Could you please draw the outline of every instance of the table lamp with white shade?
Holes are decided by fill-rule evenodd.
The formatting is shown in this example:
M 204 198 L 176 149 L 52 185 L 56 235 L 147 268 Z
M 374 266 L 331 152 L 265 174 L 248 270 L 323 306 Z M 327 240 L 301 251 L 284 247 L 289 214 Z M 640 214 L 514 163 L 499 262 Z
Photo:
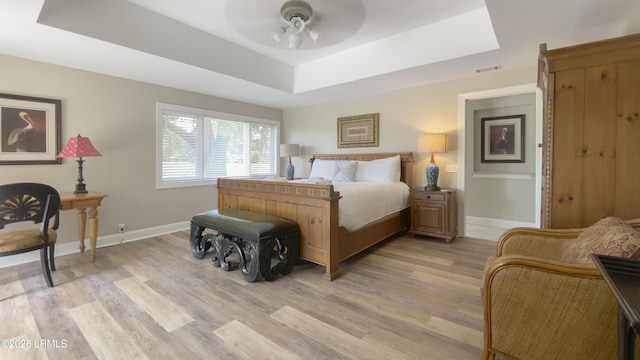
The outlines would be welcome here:
M 431 191 L 438 191 L 441 189 L 437 185 L 439 173 L 439 169 L 434 160 L 434 153 L 446 152 L 447 138 L 447 134 L 424 134 L 419 137 L 418 144 L 418 152 L 431 152 L 431 156 L 430 163 L 427 165 L 426 170 L 427 185 L 424 190 Z
M 280 144 L 280 157 L 288 157 L 289 162 L 286 168 L 287 180 L 294 180 L 294 173 L 295 169 L 291 162 L 291 156 L 299 156 L 299 144 Z

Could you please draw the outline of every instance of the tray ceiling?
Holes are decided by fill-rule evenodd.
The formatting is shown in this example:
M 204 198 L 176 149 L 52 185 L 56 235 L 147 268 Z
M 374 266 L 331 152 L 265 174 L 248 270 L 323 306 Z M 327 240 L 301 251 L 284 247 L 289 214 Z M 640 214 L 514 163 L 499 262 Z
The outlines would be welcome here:
M 284 0 L 110 0 L 0 0 L 3 7 L 0 19 L 0 53 L 16 56 L 278 108 L 287 108 L 347 99 L 462 77 L 481 76 L 475 70 L 495 66 L 508 69 L 535 65 L 539 44 L 546 42 L 551 48 L 623 35 L 635 31 L 633 19 L 638 19 L 639 4 L 635 0 L 567 0 L 560 2 L 549 0 L 532 1 L 468 0 L 405 0 L 398 2 L 383 0 L 307 0 L 314 10 L 312 27 L 322 33 L 316 45 L 307 37 L 299 50 L 291 50 L 273 41 L 269 31 L 281 24 L 280 8 Z

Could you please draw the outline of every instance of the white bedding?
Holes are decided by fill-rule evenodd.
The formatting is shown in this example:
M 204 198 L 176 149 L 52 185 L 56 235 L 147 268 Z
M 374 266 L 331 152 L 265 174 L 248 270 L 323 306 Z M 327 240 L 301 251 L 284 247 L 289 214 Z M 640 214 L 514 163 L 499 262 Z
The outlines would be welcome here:
M 339 201 L 339 225 L 344 227 L 351 232 L 359 229 L 370 223 L 380 220 L 386 216 L 407 208 L 409 205 L 409 188 L 404 182 L 386 183 L 356 182 L 333 182 L 334 190 L 339 192 L 342 197 Z
M 346 228 L 349 231 L 355 231 L 369 224 L 408 207 L 410 194 L 408 185 L 403 182 L 385 183 L 363 182 L 332 182 L 329 180 L 321 178 L 312 178 L 289 181 L 296 183 L 327 184 L 332 184 L 335 191 L 339 192 L 342 198 L 339 201 L 339 225 Z

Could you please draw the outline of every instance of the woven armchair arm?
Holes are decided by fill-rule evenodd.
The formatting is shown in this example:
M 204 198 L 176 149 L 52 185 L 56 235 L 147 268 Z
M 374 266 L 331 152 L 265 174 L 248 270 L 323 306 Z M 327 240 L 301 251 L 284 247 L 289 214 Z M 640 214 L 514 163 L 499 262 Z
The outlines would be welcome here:
M 617 302 L 597 269 L 591 264 L 571 264 L 558 261 L 542 260 L 526 256 L 509 255 L 498 258 L 486 268 L 483 295 L 485 307 L 485 341 L 487 346 L 497 352 L 515 358 L 526 359 L 575 358 L 575 349 L 584 349 L 584 358 L 610 359 L 615 352 Z M 568 342 L 573 346 L 572 350 L 567 348 Z
M 508 230 L 504 232 L 498 241 L 496 249 L 496 256 L 508 255 L 515 254 L 542 258 L 554 260 L 559 260 L 563 249 L 567 242 L 575 240 L 586 228 L 558 229 L 543 229 L 523 227 Z M 640 219 L 633 219 L 624 221 L 640 232 Z
M 567 241 L 575 240 L 584 229 L 542 229 L 521 227 L 510 229 L 503 233 L 498 242 L 496 249 L 496 256 L 510 255 L 514 254 L 556 260 L 560 258 L 562 248 Z

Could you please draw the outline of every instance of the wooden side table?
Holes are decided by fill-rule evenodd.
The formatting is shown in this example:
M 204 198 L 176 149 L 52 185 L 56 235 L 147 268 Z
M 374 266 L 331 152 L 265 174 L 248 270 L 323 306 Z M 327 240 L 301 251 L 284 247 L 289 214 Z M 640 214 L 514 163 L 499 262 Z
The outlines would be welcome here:
M 89 208 L 89 234 L 91 249 L 91 261 L 95 263 L 96 255 L 96 249 L 98 229 L 98 214 L 97 207 L 101 205 L 102 200 L 108 195 L 92 192 L 81 194 L 70 193 L 60 193 L 61 203 L 61 210 L 78 209 L 78 237 L 80 241 L 79 249 L 84 254 L 85 247 L 84 243 L 86 230 L 86 222 L 87 216 L 86 209 Z
M 623 360 L 634 360 L 635 340 L 636 334 L 640 334 L 640 261 L 636 259 L 632 259 L 596 254 L 592 254 L 591 256 L 595 265 L 599 269 L 608 285 L 619 303 L 617 337 L 618 341 L 617 348 L 618 359 Z
M 450 242 L 455 238 L 457 231 L 457 211 L 455 195 L 455 190 L 445 189 L 438 191 L 427 191 L 423 188 L 413 188 L 411 191 L 411 224 L 410 233 L 441 238 L 445 238 L 446 242 Z

